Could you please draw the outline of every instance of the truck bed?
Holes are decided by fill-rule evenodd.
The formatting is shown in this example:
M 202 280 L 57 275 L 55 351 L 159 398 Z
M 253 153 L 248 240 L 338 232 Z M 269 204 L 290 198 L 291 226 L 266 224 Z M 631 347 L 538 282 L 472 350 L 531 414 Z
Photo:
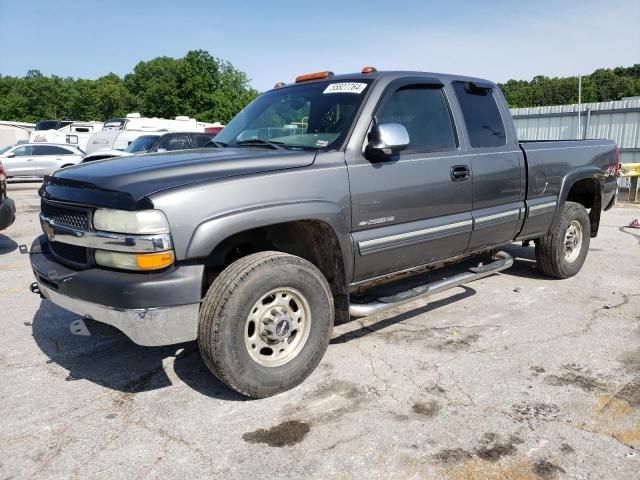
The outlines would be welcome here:
M 607 140 L 544 140 L 540 141 L 523 141 L 519 142 L 524 155 L 528 173 L 526 195 L 526 203 L 530 213 L 518 238 L 520 240 L 539 237 L 547 231 L 557 212 L 562 211 L 560 203 L 566 196 L 565 190 L 579 178 L 585 178 L 585 182 L 592 180 L 602 180 L 601 205 L 607 207 L 612 203 L 617 187 L 616 171 L 617 153 L 615 142 Z M 589 188 L 587 183 L 585 188 Z

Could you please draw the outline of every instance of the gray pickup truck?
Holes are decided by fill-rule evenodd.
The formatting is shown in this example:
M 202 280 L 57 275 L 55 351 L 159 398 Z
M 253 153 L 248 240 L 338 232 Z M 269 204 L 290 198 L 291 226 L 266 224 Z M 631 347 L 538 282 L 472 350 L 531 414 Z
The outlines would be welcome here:
M 31 245 L 30 258 L 36 281 L 31 290 L 77 315 L 115 326 L 137 344 L 151 346 L 197 340 L 206 365 L 223 383 L 249 397 L 266 397 L 297 386 L 316 368 L 327 348 L 334 322 L 372 314 L 507 269 L 514 260 L 498 248 L 512 242 L 534 242 L 539 270 L 559 279 L 577 275 L 587 255 L 590 238 L 597 235 L 602 211 L 614 205 L 619 165 L 616 144 L 607 140 L 519 142 L 507 104 L 495 83 L 476 78 L 422 72 L 378 72 L 369 66 L 359 74 L 335 75 L 328 71 L 301 76 L 292 84 L 278 84 L 242 110 L 215 139 L 216 148 L 106 160 L 61 170 L 46 178 L 40 190 L 42 235 Z M 353 294 L 415 272 L 444 267 L 482 253 L 486 261 L 432 282 L 366 300 Z

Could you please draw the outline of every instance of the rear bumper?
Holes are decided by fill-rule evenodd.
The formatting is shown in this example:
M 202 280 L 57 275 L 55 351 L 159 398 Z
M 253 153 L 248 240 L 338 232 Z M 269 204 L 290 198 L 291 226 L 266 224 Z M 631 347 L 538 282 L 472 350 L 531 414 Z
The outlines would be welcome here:
M 167 345 L 195 340 L 197 335 L 203 267 L 198 265 L 175 267 L 166 272 L 146 274 L 113 271 L 96 268 L 84 270 L 74 270 L 58 263 L 49 251 L 45 236 L 36 238 L 31 248 L 30 260 L 41 294 L 55 304 L 78 315 L 111 325 L 121 331 L 137 344 L 147 346 Z
M 16 211 L 15 203 L 9 198 L 5 198 L 4 200 L 0 200 L 0 230 L 4 230 L 14 223 Z

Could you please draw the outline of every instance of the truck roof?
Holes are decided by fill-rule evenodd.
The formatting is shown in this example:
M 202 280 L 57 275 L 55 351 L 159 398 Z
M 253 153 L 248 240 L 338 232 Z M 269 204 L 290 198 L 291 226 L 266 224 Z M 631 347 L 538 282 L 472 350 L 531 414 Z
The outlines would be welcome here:
M 276 88 L 284 88 L 301 84 L 331 81 L 352 81 L 372 79 L 379 79 L 386 78 L 390 80 L 406 77 L 419 77 L 436 78 L 443 81 L 453 81 L 478 82 L 495 86 L 494 82 L 483 78 L 452 74 L 448 74 L 433 72 L 411 71 L 377 71 L 369 73 L 360 73 L 362 72 L 333 75 L 328 77 L 309 80 L 301 82 L 296 82 L 288 83 Z

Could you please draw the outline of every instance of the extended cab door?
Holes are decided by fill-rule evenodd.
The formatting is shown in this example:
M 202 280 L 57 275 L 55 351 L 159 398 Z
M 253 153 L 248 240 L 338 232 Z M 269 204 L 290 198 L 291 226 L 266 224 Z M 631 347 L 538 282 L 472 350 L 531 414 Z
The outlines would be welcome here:
M 468 248 L 469 252 L 511 241 L 520 229 L 524 217 L 525 203 L 526 172 L 522 153 L 517 144 L 515 133 L 508 109 L 499 91 L 493 84 L 480 82 L 453 81 L 452 86 L 461 111 L 465 127 L 465 142 L 473 175 L 473 231 Z
M 400 153 L 378 161 L 371 161 L 363 156 L 362 149 L 366 143 L 366 134 L 360 137 L 359 151 L 349 150 L 347 156 L 352 205 L 352 234 L 355 252 L 354 281 L 359 281 L 460 254 L 466 250 L 472 227 L 471 209 L 472 195 L 472 181 L 469 160 L 460 151 L 453 117 L 443 85 L 438 80 L 418 77 L 395 80 L 388 85 L 373 112 L 379 123 L 399 123 L 405 126 L 410 136 L 410 146 Z

